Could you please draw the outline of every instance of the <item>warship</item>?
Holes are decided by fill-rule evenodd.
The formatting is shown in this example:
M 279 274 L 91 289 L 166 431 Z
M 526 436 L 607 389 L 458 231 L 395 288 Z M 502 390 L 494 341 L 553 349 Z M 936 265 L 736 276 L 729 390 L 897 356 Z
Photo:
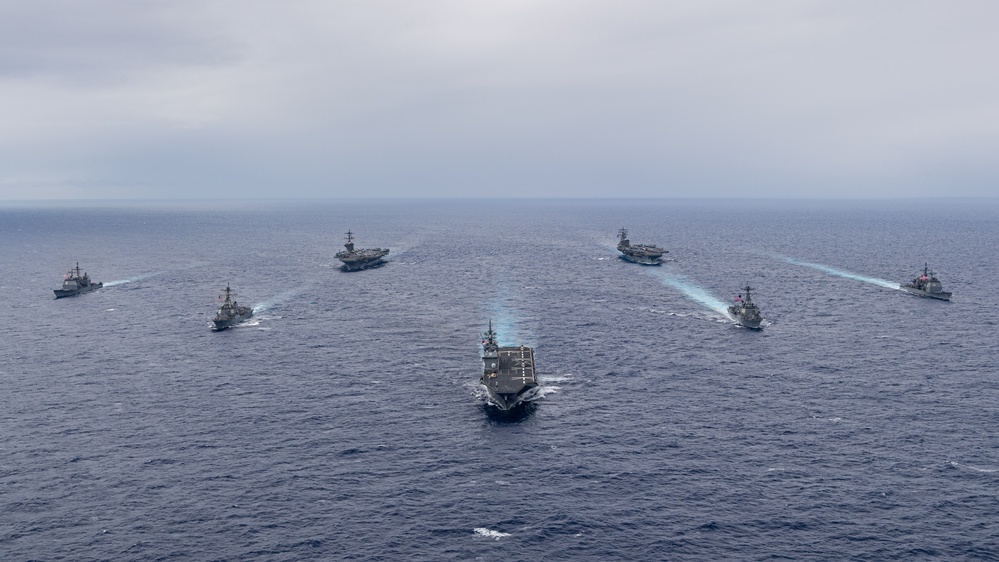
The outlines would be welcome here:
M 233 299 L 234 293 L 227 283 L 224 299 L 213 319 L 214 329 L 216 331 L 224 330 L 241 322 L 252 316 L 253 312 L 252 307 L 241 306 Z M 218 299 L 222 299 L 221 293 Z
M 86 272 L 81 275 L 79 265 L 77 261 L 76 267 L 71 269 L 65 276 L 62 287 L 54 290 L 55 298 L 67 297 L 96 290 L 103 287 L 103 282 L 94 283 Z
M 910 282 L 899 286 L 904 290 L 915 295 L 948 301 L 950 300 L 952 293 L 943 291 L 941 282 L 936 277 L 934 273 L 928 269 L 928 264 L 924 264 L 924 271 L 921 276 L 917 277 Z
M 668 251 L 653 245 L 644 245 L 642 244 L 632 245 L 629 240 L 627 230 L 622 227 L 619 231 L 619 241 L 617 248 L 622 254 L 620 257 L 625 260 L 645 265 L 661 265 L 661 256 Z
M 487 391 L 491 403 L 503 411 L 508 411 L 525 402 L 535 393 L 538 386 L 534 366 L 534 356 L 532 348 L 525 346 L 501 347 L 497 344 L 496 335 L 492 328 L 491 321 L 482 341 L 483 351 L 483 374 L 480 379 Z
M 736 304 L 728 307 L 728 311 L 739 325 L 753 329 L 761 329 L 762 318 L 759 309 L 751 300 L 751 287 L 748 285 L 742 289 L 745 291 L 745 298 L 741 294 L 735 297 Z
M 347 241 L 344 246 L 346 249 L 337 253 L 335 257 L 343 262 L 343 269 L 346 271 L 355 271 L 377 266 L 384 263 L 382 258 L 389 253 L 389 249 L 376 248 L 372 249 L 354 249 L 353 236 L 352 232 L 347 231 Z

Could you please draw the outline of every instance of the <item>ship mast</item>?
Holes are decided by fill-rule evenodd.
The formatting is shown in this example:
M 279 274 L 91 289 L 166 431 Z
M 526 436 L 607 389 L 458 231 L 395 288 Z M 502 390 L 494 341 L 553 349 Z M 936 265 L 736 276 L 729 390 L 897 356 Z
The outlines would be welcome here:
M 495 376 L 498 372 L 498 346 L 496 340 L 496 335 L 492 328 L 490 319 L 488 331 L 484 334 L 485 338 L 483 342 L 483 372 L 485 376 Z
M 230 300 L 231 291 L 230 286 L 227 282 L 227 286 L 225 290 L 225 301 L 224 299 L 225 304 L 231 304 L 231 298 Z

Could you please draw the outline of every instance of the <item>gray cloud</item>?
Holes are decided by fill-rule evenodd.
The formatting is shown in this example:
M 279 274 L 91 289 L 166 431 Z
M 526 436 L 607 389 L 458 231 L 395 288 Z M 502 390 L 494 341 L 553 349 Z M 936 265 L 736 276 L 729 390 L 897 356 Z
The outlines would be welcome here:
M 209 25 L 200 25 L 195 19 L 200 4 L 188 2 L 133 2 L 102 0 L 92 2 L 8 0 L 0 6 L 0 77 L 30 77 L 71 85 L 94 86 L 100 84 L 113 87 L 127 81 L 132 74 L 142 74 L 161 66 L 214 65 L 231 63 L 235 47 L 221 35 L 214 33 Z
M 703 2 L 695 3 L 562 1 L 500 2 L 429 1 L 301 2 L 215 2 L 11 2 L 0 8 L 0 119 L 5 125 L 0 141 L 0 197 L 391 196 L 873 196 L 996 195 L 999 79 L 990 69 L 999 42 L 989 25 L 999 13 L 994 3 L 825 2 Z

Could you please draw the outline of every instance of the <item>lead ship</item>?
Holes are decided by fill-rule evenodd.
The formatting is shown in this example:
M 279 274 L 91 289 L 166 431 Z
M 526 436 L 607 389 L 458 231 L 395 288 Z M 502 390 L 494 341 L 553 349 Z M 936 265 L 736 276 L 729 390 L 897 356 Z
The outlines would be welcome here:
M 231 299 L 234 294 L 227 283 L 225 291 L 225 297 L 216 314 L 213 319 L 214 329 L 216 331 L 224 330 L 241 322 L 252 316 L 253 312 L 252 308 L 238 305 L 236 301 Z M 219 295 L 220 300 L 223 295 Z
M 928 264 L 924 263 L 924 271 L 922 275 L 900 286 L 904 290 L 915 295 L 948 301 L 950 300 L 952 293 L 943 291 L 942 284 L 936 277 L 934 273 L 928 269 Z
M 383 257 L 389 254 L 390 250 L 381 248 L 367 249 L 354 249 L 353 236 L 352 232 L 347 231 L 347 241 L 344 246 L 346 249 L 337 253 L 335 257 L 344 263 L 343 268 L 347 271 L 353 271 L 360 270 L 376 266 L 383 263 Z
M 103 287 L 103 282 L 94 283 L 86 272 L 81 275 L 79 265 L 77 261 L 76 267 L 71 269 L 65 276 L 62 287 L 54 290 L 55 298 L 60 298 L 72 296 L 93 291 Z
M 483 374 L 480 380 L 485 387 L 491 402 L 501 410 L 508 411 L 525 402 L 533 395 L 538 385 L 535 372 L 533 349 L 527 346 L 505 347 L 498 346 L 495 333 L 489 321 L 489 330 L 484 335 L 483 344 Z
M 626 228 L 619 229 L 619 241 L 617 248 L 622 254 L 621 258 L 636 263 L 647 265 L 661 265 L 661 258 L 664 253 L 669 253 L 665 250 L 653 245 L 645 245 L 641 244 L 635 245 L 631 245 Z
M 741 294 L 735 298 L 736 304 L 728 307 L 728 311 L 733 317 L 737 323 L 745 327 L 753 329 L 761 329 L 762 318 L 758 307 L 752 302 L 751 295 L 751 287 L 747 285 L 744 289 L 745 293 L 744 299 Z

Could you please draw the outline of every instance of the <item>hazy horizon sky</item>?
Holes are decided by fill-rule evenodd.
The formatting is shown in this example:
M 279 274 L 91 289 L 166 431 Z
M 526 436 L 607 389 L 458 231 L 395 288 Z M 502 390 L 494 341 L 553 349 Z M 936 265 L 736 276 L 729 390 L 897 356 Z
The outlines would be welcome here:
M 853 1 L 691 2 L 559 0 L 459 1 L 182 0 L 139 2 L 109 0 L 88 2 L 7 0 L 0 5 L 0 200 L 47 199 L 342 197 L 814 197 L 818 198 L 993 197 L 999 195 L 999 78 L 994 62 L 999 50 L 999 3 L 986 1 Z

